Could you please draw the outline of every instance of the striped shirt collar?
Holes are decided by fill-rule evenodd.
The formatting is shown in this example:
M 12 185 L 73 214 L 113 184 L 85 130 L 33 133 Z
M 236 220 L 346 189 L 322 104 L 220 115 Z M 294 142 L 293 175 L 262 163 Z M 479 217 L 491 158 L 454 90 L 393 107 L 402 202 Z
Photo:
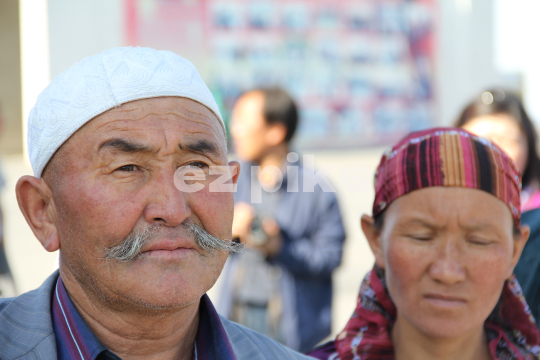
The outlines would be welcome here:
M 54 291 L 52 305 L 52 315 L 58 355 L 58 360 L 121 360 L 114 354 L 103 345 L 92 332 L 73 305 L 62 281 L 59 277 Z M 233 350 L 221 321 L 209 298 L 206 294 L 201 298 L 199 312 L 199 326 L 197 332 L 193 360 L 236 360 Z

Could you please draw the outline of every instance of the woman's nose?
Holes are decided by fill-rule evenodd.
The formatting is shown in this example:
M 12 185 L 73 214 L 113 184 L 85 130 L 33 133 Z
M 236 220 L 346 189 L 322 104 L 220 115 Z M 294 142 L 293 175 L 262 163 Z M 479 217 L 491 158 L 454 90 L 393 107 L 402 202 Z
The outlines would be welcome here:
M 438 250 L 436 257 L 431 265 L 429 269 L 429 274 L 433 280 L 445 285 L 453 285 L 465 280 L 466 276 L 466 269 L 464 265 L 464 255 L 457 244 L 452 241 L 446 241 Z

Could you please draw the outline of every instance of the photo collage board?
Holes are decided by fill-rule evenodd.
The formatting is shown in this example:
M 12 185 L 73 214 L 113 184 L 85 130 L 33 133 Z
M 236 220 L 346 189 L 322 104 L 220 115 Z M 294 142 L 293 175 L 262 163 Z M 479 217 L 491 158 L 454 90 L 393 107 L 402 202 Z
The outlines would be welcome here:
M 136 28 L 138 45 L 169 49 L 193 61 L 214 94 L 227 122 L 235 100 L 244 91 L 261 86 L 281 86 L 294 96 L 300 108 L 301 120 L 295 143 L 298 148 L 344 148 L 387 145 L 412 131 L 435 125 L 434 64 L 434 43 L 437 8 L 433 0 L 202 0 L 137 0 Z

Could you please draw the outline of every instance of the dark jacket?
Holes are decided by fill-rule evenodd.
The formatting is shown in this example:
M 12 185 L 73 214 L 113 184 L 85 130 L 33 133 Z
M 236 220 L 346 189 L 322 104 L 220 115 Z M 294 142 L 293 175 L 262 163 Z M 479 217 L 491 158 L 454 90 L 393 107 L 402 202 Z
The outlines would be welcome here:
M 286 163 L 291 167 L 297 166 L 298 171 L 285 172 L 281 188 L 282 194 L 274 217 L 281 229 L 284 244 L 281 253 L 267 261 L 280 266 L 283 270 L 283 276 L 280 278 L 285 288 L 291 289 L 292 295 L 283 294 L 283 313 L 284 329 L 290 333 L 286 334 L 286 345 L 302 352 L 309 350 L 331 332 L 332 273 L 340 263 L 345 234 L 335 192 L 324 192 L 332 186 L 312 168 L 305 167 L 300 163 L 294 164 Z M 251 168 L 256 164 L 242 163 L 234 202 L 252 202 Z M 226 292 L 233 288 L 232 284 L 234 277 L 230 274 L 224 274 L 222 296 L 232 296 Z M 313 184 L 322 183 L 313 187 L 313 191 L 309 192 L 311 186 L 304 187 L 305 182 Z M 218 306 L 223 315 L 228 315 L 229 309 Z M 220 299 L 220 303 L 230 305 L 230 301 Z M 296 189 L 296 184 L 298 191 L 286 191 Z
M 531 232 L 528 240 L 524 248 L 521 256 L 515 268 L 514 272 L 517 279 L 522 288 L 524 295 L 538 326 L 540 327 L 540 209 L 535 209 L 523 213 L 521 219 L 522 224 L 530 226 Z

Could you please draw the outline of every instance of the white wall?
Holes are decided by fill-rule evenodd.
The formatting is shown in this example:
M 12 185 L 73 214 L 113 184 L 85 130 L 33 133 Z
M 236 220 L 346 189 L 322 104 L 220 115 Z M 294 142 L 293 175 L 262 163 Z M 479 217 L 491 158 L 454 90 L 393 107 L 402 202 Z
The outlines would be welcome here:
M 462 109 L 471 99 L 485 89 L 498 86 L 515 88 L 519 86 L 519 78 L 504 75 L 495 67 L 494 40 L 494 30 L 496 26 L 494 22 L 494 10 L 495 6 L 493 0 L 439 0 L 440 18 L 438 41 L 437 85 L 439 106 L 440 124 L 449 126 L 456 119 Z M 511 2 L 515 0 L 499 0 Z M 512 69 L 505 69 L 511 72 Z
M 27 149 L 26 143 L 27 125 L 27 120 L 31 110 L 34 106 L 39 95 L 50 81 L 49 52 L 48 19 L 47 15 L 48 5 L 47 0 L 19 0 L 20 52 L 22 106 L 23 150 L 25 153 Z M 26 155 L 24 159 L 28 159 Z
M 49 6 L 50 64 L 51 78 L 55 77 L 75 63 L 86 57 L 99 53 L 107 49 L 123 45 L 123 30 L 124 26 L 123 19 L 123 1 L 119 0 L 74 0 L 48 0 Z
M 494 0 L 496 26 L 494 35 L 495 43 L 495 65 L 502 71 L 509 71 L 520 72 L 523 77 L 523 91 L 525 106 L 536 124 L 540 124 L 540 50 L 538 36 L 540 32 L 540 0 Z

